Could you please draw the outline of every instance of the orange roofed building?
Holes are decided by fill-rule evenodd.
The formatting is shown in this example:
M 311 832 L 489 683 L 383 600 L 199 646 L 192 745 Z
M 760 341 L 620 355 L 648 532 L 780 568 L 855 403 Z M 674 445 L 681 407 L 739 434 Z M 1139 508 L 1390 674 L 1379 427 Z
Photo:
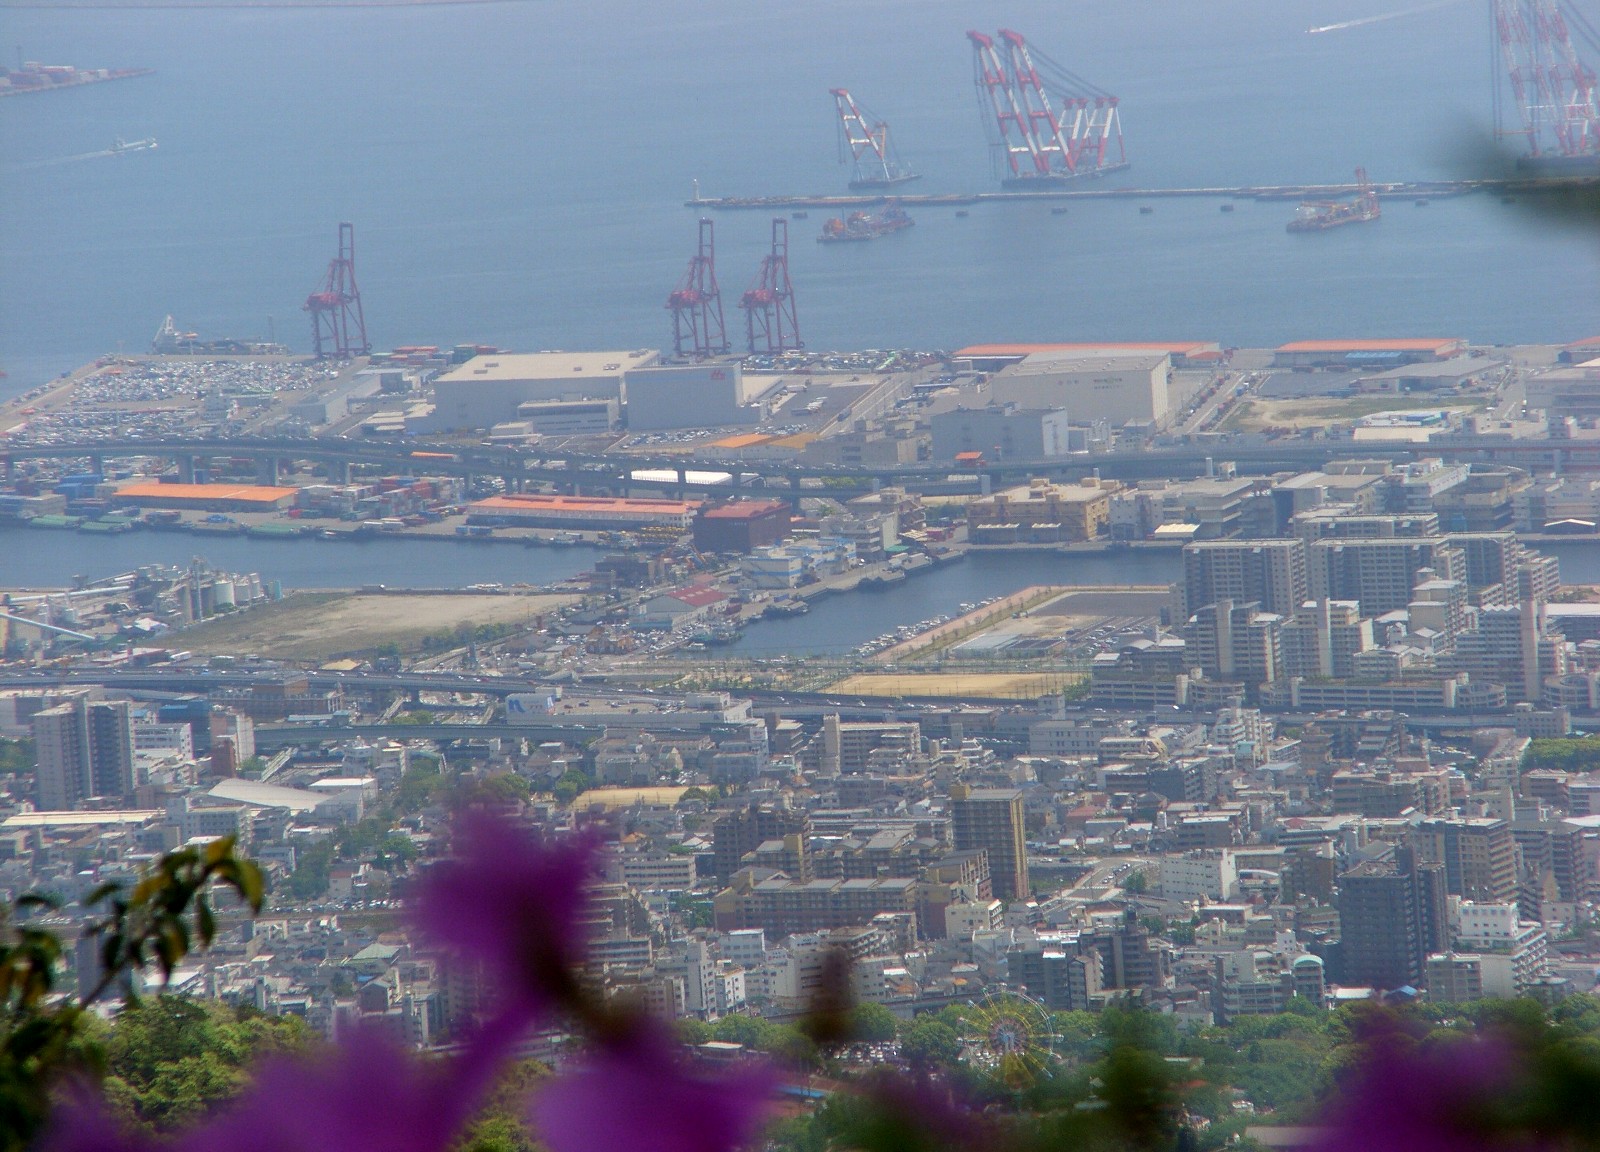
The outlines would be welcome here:
M 241 485 L 224 483 L 190 484 L 145 482 L 122 485 L 115 496 L 119 504 L 154 508 L 217 512 L 263 512 L 285 509 L 294 505 L 300 489 L 292 487 Z
M 585 497 L 539 494 L 507 494 L 476 501 L 467 506 L 469 523 L 480 524 L 502 523 L 534 527 L 557 527 L 582 530 L 627 530 L 650 526 L 688 529 L 700 502 L 663 499 Z

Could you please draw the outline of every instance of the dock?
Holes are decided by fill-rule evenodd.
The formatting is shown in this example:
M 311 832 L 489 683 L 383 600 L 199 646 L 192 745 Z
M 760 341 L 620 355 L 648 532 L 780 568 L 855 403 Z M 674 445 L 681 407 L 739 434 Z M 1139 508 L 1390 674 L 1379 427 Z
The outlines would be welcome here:
M 784 195 L 749 197 L 694 197 L 683 203 L 694 210 L 761 210 L 811 208 L 846 210 L 870 208 L 892 201 L 906 207 L 967 207 L 975 205 L 1043 201 L 1058 203 L 1087 200 L 1204 198 L 1265 201 L 1290 201 L 1328 199 L 1359 194 L 1361 187 L 1353 183 L 1153 188 L 1130 187 L 1059 188 L 969 193 L 893 193 L 880 191 L 854 194 Z M 1535 178 L 1497 178 L 1376 183 L 1371 186 L 1378 196 L 1392 199 L 1443 198 L 1481 192 L 1501 194 L 1543 194 L 1580 191 L 1591 192 L 1600 187 L 1600 176 Z

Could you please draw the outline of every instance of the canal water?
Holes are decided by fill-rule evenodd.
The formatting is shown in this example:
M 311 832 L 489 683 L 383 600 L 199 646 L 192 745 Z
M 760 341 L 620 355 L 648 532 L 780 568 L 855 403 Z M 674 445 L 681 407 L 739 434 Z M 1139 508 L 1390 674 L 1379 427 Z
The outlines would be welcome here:
M 259 573 L 264 582 L 279 581 L 285 590 L 357 587 L 368 583 L 398 587 L 464 587 L 474 583 L 551 584 L 593 567 L 603 551 L 591 547 L 526 548 L 497 543 L 380 539 L 355 542 L 194 536 L 161 532 L 136 532 L 114 537 L 7 527 L 0 529 L 0 587 L 65 587 L 76 574 L 99 578 L 146 564 L 185 564 L 197 555 L 222 570 Z M 969 554 L 968 559 L 913 576 L 887 590 L 823 596 L 805 616 L 760 622 L 748 628 L 742 640 L 717 652 L 747 657 L 841 653 L 897 627 L 941 615 L 954 615 L 962 602 L 975 602 L 1038 584 L 1156 584 L 1176 582 L 1181 574 L 1181 555 L 1168 551 L 1130 551 L 1111 554 L 1070 556 L 1047 553 Z M 1600 583 L 1600 543 L 1565 543 L 1540 549 L 1559 558 L 1563 579 L 1570 583 Z

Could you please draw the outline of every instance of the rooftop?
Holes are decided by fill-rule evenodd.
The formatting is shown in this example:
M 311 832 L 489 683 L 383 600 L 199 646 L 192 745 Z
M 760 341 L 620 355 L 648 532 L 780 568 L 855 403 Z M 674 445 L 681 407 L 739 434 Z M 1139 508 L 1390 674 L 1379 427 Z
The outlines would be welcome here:
M 527 354 L 511 354 L 499 353 L 476 356 L 459 367 L 438 377 L 435 384 L 563 379 L 577 377 L 616 376 L 631 369 L 654 364 L 660 357 L 654 349 L 632 351 L 546 352 Z
M 1341 353 L 1369 351 L 1404 352 L 1429 352 L 1442 356 L 1450 354 L 1461 346 L 1462 341 L 1454 338 L 1408 338 L 1404 339 L 1380 338 L 1365 340 L 1309 340 L 1286 343 L 1278 348 L 1277 352 L 1318 352 Z
M 576 512 L 610 512 L 624 510 L 647 512 L 689 514 L 699 507 L 699 502 L 652 498 L 579 497 L 560 495 L 518 493 L 490 497 L 471 503 L 470 508 L 479 511 L 530 511 L 552 509 Z
M 198 484 L 135 482 L 118 488 L 118 497 L 126 499 L 180 499 L 272 503 L 295 497 L 299 490 L 293 487 L 263 486 L 227 484 Z

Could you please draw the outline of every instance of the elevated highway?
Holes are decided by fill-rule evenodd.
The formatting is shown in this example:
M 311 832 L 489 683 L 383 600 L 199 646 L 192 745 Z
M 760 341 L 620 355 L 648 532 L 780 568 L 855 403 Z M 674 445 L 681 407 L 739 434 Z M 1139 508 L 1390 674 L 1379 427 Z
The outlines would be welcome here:
M 765 495 L 784 499 L 817 492 L 840 498 L 894 485 L 927 494 L 964 494 L 1022 484 L 1031 478 L 1072 479 L 1092 475 L 1121 480 L 1202 476 L 1211 462 L 1232 462 L 1243 475 L 1314 469 L 1340 458 L 1406 461 L 1430 456 L 1455 461 L 1512 465 L 1536 472 L 1600 472 L 1600 440 L 1523 440 L 1500 436 L 1447 436 L 1420 444 L 1289 439 L 1166 445 L 1138 451 L 997 461 L 960 469 L 948 461 L 871 467 L 805 466 L 781 462 L 740 462 L 657 454 L 549 456 L 529 449 L 284 438 L 164 439 L 0 447 L 0 466 L 8 471 L 20 460 L 86 458 L 97 468 L 110 458 L 153 457 L 176 461 L 180 476 L 191 477 L 209 460 L 222 457 L 254 460 L 260 480 L 272 482 L 287 461 L 322 463 L 336 476 L 348 476 L 352 467 L 373 466 L 388 472 L 501 478 L 512 491 L 534 486 L 587 494 L 664 490 L 683 495 Z M 638 482 L 633 474 L 645 470 L 667 472 L 676 478 L 668 482 Z M 731 472 L 732 480 L 715 480 L 694 473 Z

